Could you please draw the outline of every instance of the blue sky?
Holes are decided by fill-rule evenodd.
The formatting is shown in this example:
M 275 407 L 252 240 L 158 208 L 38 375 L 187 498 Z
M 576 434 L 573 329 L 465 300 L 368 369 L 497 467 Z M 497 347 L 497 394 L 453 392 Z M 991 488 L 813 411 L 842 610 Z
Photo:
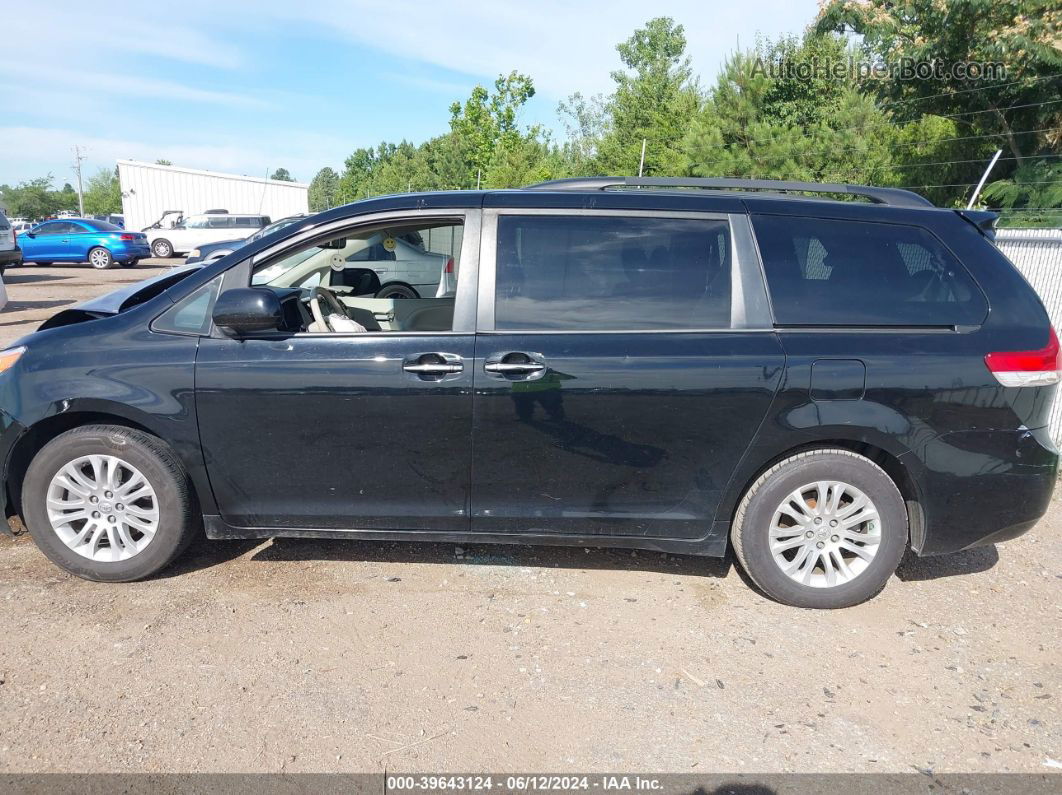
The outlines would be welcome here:
M 19 14 L 5 14 L 5 45 L 0 54 L 0 82 L 5 108 L 0 118 L 0 183 L 12 183 L 52 172 L 57 186 L 72 180 L 73 145 L 85 147 L 87 175 L 122 158 L 170 160 L 176 165 L 262 176 L 281 165 L 305 182 L 325 164 L 341 170 L 344 158 L 357 147 L 404 138 L 417 142 L 446 131 L 449 103 L 465 98 L 475 84 L 489 85 L 498 74 L 515 69 L 533 76 L 537 91 L 521 120 L 558 129 L 556 104 L 575 90 L 587 95 L 611 90 L 610 72 L 620 66 L 614 46 L 653 15 L 670 15 L 685 26 L 694 67 L 705 84 L 712 82 L 723 59 L 738 46 L 751 46 L 758 34 L 800 33 L 816 14 L 815 0 L 748 0 L 742 3 L 681 0 L 584 2 L 550 0 L 471 2 L 365 2 L 330 0 L 235 2 L 184 0 L 175 4 L 113 1 L 106 4 L 50 3 Z

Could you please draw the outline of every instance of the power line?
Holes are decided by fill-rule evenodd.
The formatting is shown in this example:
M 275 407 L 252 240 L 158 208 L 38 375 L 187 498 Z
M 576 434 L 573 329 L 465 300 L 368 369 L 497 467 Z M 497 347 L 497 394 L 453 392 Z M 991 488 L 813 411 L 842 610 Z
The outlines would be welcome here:
M 951 114 L 925 114 L 939 118 L 956 118 L 964 116 L 1007 111 L 1054 104 L 1062 102 L 1062 100 L 1051 100 L 1042 102 L 1011 106 L 1005 108 L 995 109 L 992 108 L 988 109 Z
M 976 158 L 976 159 L 942 161 L 926 162 L 928 163 L 915 163 L 887 166 L 890 168 L 913 168 L 940 165 L 965 164 L 972 163 L 984 163 L 986 158 Z M 1047 158 L 1057 158 L 1062 157 L 1062 154 L 1047 154 L 1043 155 L 1028 156 L 1021 159 L 1028 160 L 1035 160 Z M 1010 156 L 998 158 L 1002 161 L 1006 161 L 1017 160 L 1017 157 Z
M 878 105 L 879 108 L 891 107 L 899 104 L 943 97 L 947 97 L 988 90 L 997 90 L 1002 88 L 1020 83 L 1035 83 L 1044 80 L 1056 79 L 1062 77 L 1062 74 L 1040 76 L 1028 80 L 1022 79 L 1016 80 L 1005 83 L 956 91 L 945 92 L 937 94 L 924 96 L 914 97 L 894 101 Z
M 960 183 L 958 184 L 922 185 L 906 186 L 898 186 L 904 189 L 931 188 L 964 187 L 975 186 L 978 183 Z M 1014 187 L 1020 187 L 1028 185 L 1043 185 L 1062 184 L 1062 180 L 1056 180 L 1054 181 L 1026 181 L 1014 183 Z
M 925 139 L 917 141 L 896 143 L 888 147 L 890 151 L 895 148 L 916 146 L 929 143 L 937 144 L 955 141 L 964 141 L 1004 137 L 1004 132 L 987 134 L 939 139 Z M 751 158 L 760 162 L 770 159 L 784 159 L 784 157 L 803 157 L 830 152 L 848 151 L 861 148 L 857 146 L 849 147 L 831 147 L 823 149 L 789 154 L 782 157 L 778 155 L 758 155 L 750 153 L 745 153 Z M 1055 128 L 1042 128 L 1034 130 L 1012 131 L 1011 135 L 1025 135 L 1052 131 Z M 751 141 L 743 144 L 747 146 L 758 143 L 778 143 L 781 139 L 765 139 L 760 141 Z M 845 132 L 867 132 L 860 128 L 850 128 L 845 130 L 831 131 L 836 133 Z M 724 162 L 720 157 L 704 164 L 709 165 Z M 799 140 L 814 137 L 809 135 L 798 137 L 792 140 Z M 724 149 L 733 149 L 731 145 Z

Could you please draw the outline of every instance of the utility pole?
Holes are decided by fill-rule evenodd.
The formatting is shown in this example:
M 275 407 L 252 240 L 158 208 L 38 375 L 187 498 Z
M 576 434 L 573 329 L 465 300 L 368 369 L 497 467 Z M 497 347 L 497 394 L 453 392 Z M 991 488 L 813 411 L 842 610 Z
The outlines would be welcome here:
M 75 145 L 73 149 L 75 157 L 73 168 L 77 178 L 77 187 L 79 216 L 84 217 L 83 193 L 82 172 L 81 162 L 87 158 L 82 154 L 79 146 Z
M 643 175 L 647 139 L 643 138 L 638 176 L 640 179 Z

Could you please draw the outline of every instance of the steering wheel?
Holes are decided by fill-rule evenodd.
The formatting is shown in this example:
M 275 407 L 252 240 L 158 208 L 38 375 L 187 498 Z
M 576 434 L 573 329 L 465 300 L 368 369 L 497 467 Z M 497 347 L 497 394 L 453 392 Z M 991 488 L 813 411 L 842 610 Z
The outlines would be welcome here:
M 318 286 L 313 288 L 313 296 L 309 302 L 310 310 L 316 324 L 323 328 L 327 328 L 333 331 L 337 331 L 323 313 L 320 306 L 321 300 L 328 304 L 329 315 L 337 314 L 344 318 L 348 317 L 344 307 L 333 292 Z

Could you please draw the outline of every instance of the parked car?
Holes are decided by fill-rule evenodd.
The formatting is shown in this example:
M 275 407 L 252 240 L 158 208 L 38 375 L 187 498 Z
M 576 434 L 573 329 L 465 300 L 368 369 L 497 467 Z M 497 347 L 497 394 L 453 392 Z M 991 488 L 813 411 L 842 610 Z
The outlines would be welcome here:
M 107 214 L 97 214 L 90 217 L 96 220 L 105 221 L 123 229 L 125 228 L 124 215 L 113 213 Z
M 882 590 L 906 550 L 931 556 L 1011 539 L 1029 530 L 1049 507 L 1059 461 L 1046 426 L 1062 368 L 1058 340 L 1036 293 L 991 242 L 992 213 L 939 208 L 904 190 L 789 182 L 676 179 L 595 178 L 548 183 L 523 190 L 433 193 L 374 198 L 306 218 L 209 266 L 186 266 L 63 311 L 0 354 L 0 448 L 6 512 L 20 515 L 43 554 L 77 576 L 104 581 L 132 581 L 162 570 L 201 532 L 212 538 L 310 537 L 620 547 L 690 555 L 722 556 L 730 545 L 752 581 L 770 597 L 794 606 L 831 608 L 857 604 Z M 455 241 L 453 293 L 424 298 L 375 298 L 372 267 L 352 267 L 348 252 L 446 233 Z M 307 284 L 299 267 L 327 253 L 329 265 Z
M 190 251 L 185 261 L 186 264 L 201 262 L 209 263 L 226 256 L 247 243 L 257 240 L 273 232 L 278 231 L 308 216 L 304 213 L 290 216 L 271 223 L 246 237 L 230 239 L 202 245 Z
M 150 227 L 146 231 L 154 257 L 164 258 L 187 253 L 198 247 L 214 242 L 230 239 L 242 229 L 248 234 L 269 224 L 271 219 L 267 216 L 258 215 L 230 214 L 216 212 L 182 217 L 172 228 Z
M 87 262 L 96 269 L 108 269 L 117 263 L 124 267 L 135 267 L 141 258 L 150 256 L 147 236 L 142 233 L 128 232 L 110 223 L 93 219 L 75 218 L 71 219 L 47 221 L 35 227 L 21 237 L 23 261 L 42 265 L 54 262 Z
M 10 221 L 0 211 L 0 276 L 9 266 L 18 265 L 22 260 L 22 253 L 17 243 L 17 233 Z
M 39 224 L 37 222 L 21 220 L 10 219 L 11 226 L 16 234 L 23 234 Z

